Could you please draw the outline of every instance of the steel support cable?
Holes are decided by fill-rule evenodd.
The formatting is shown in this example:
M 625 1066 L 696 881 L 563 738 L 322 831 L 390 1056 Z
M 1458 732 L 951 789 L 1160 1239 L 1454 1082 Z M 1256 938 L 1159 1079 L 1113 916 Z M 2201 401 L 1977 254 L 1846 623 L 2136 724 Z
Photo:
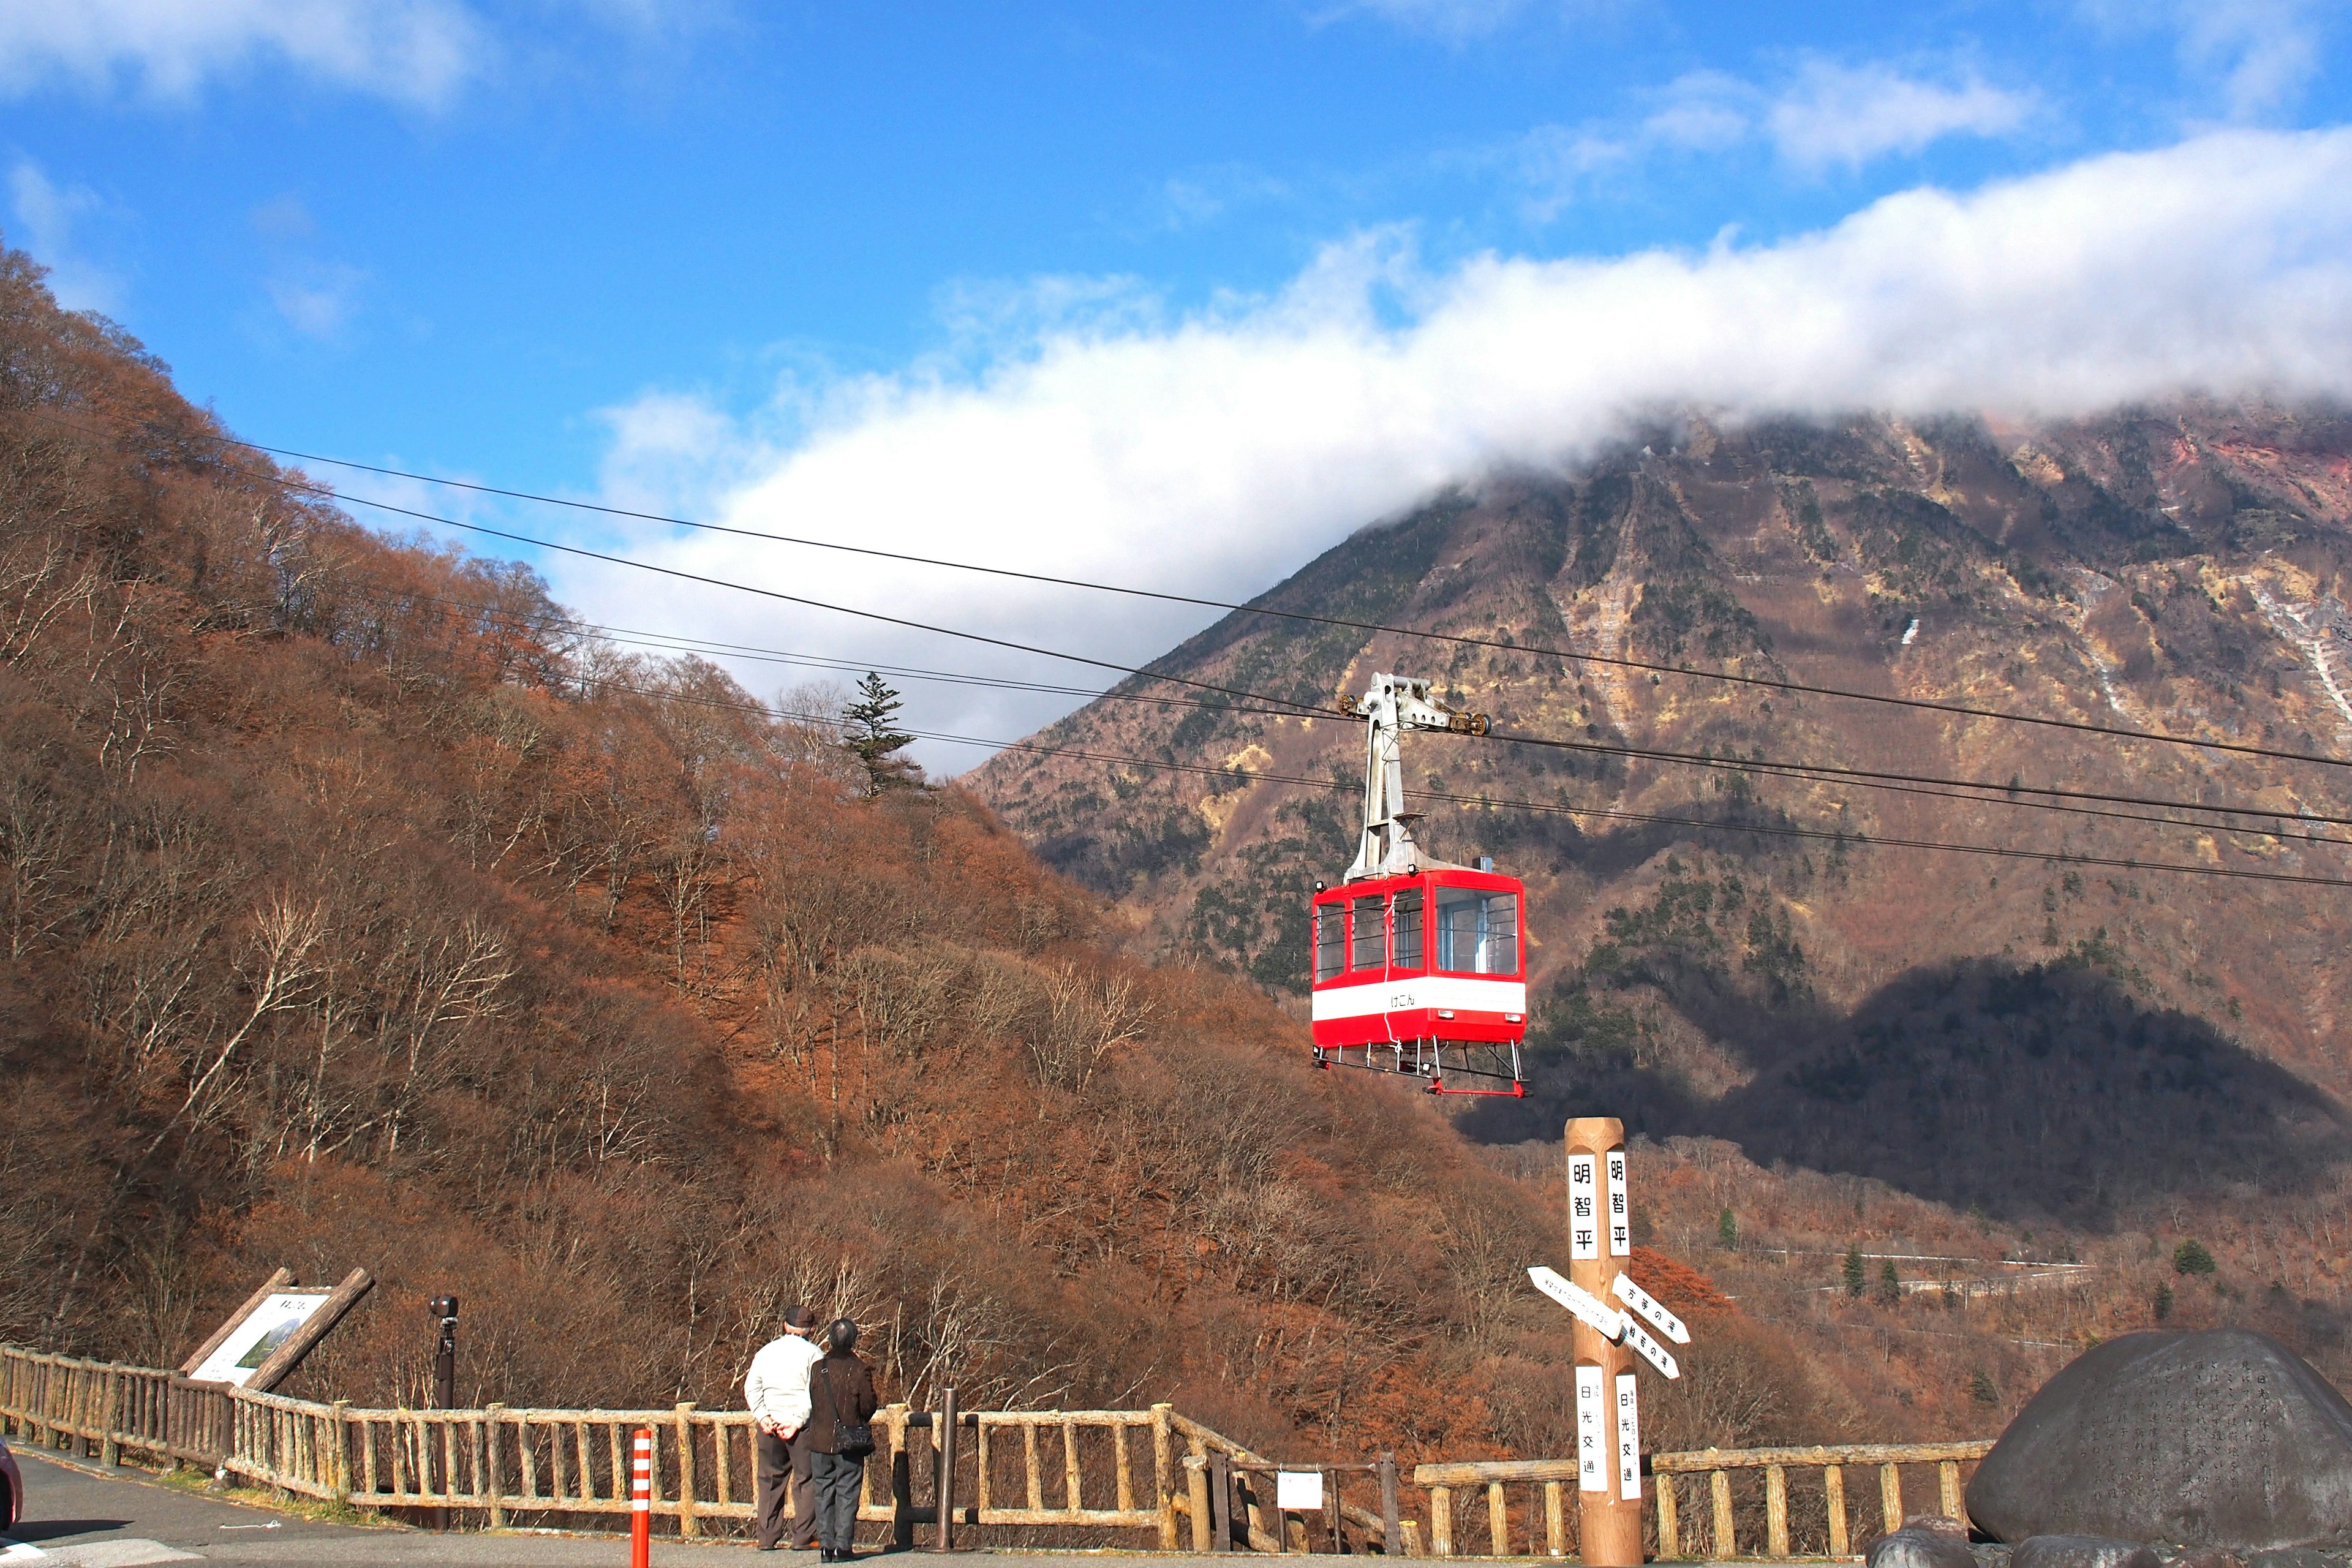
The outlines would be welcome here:
M 1878 791 L 2147 824 L 2258 836 L 2289 841 L 2344 844 L 2350 841 L 2319 834 L 2222 821 L 2206 822 L 2056 804 L 2074 800 L 2139 805 L 2218 816 L 2251 816 L 2273 822 L 2335 826 L 2352 824 L 2352 818 L 2213 805 L 2171 799 L 1870 771 L 1812 763 L 1743 760 L 1592 741 L 1579 741 L 1492 731 L 1491 737 L 1517 743 L 1729 772 L 1762 772 L 1772 776 L 1812 782 L 1837 782 Z M 868 668 L 906 678 L 998 689 L 1094 696 L 1097 700 L 1196 709 L 1267 718 L 1297 717 L 1293 712 L 1179 697 L 1087 692 L 1087 689 L 1012 679 L 859 665 L 856 661 L 832 660 L 814 668 Z M 573 617 L 551 617 L 552 624 L 592 634 L 599 640 L 669 651 L 721 650 L 741 658 L 792 664 L 810 663 L 811 657 L 648 631 L 614 637 L 614 629 Z M 398 595 L 398 603 L 442 603 L 478 619 L 496 619 L 495 611 L 422 595 Z M 510 618 L 506 624 L 534 630 L 540 622 Z M 2052 799 L 2016 799 L 2022 793 Z M 630 637 L 674 641 L 630 641 Z
M 2336 826 L 2352 825 L 2352 816 L 2214 805 L 2160 796 L 2145 796 L 2053 786 L 1851 768 L 1834 764 L 1721 756 L 1491 730 L 1488 737 L 1517 744 L 1738 771 L 1760 771 L 1786 776 L 1832 779 L 1868 787 L 1933 785 L 1954 791 L 1981 791 L 1983 795 L 1952 795 L 1954 799 L 1983 799 L 1989 804 L 2032 805 L 2036 803 L 2004 799 L 2023 795 L 2230 816 L 2253 817 L 2274 822 Z M 2265 831 L 2223 823 L 2210 825 L 2230 831 Z
M 1555 803 L 1496 798 L 1408 788 L 1405 794 L 1421 799 L 1485 808 L 1682 826 L 1718 832 L 1782 837 L 1867 847 L 1896 847 L 2060 864 L 2352 889 L 2352 879 L 2090 855 L 2066 849 L 2042 850 L 1868 835 L 1856 830 L 1745 824 Z M 1061 756 L 1111 764 L 1253 783 L 1279 783 L 1338 791 L 1356 788 L 1352 781 L 1142 759 L 1027 741 L 1006 742 L 933 731 L 905 730 L 912 738 L 997 750 Z M 838 727 L 837 716 L 780 711 L 757 703 L 739 703 L 686 694 L 654 691 L 597 678 L 574 676 L 572 681 L 659 702 L 677 701 L 793 722 Z
M 1367 632 L 1380 633 L 1768 689 L 2057 729 L 2120 739 L 2351 769 L 2352 761 L 2236 742 L 2197 739 L 2067 719 L 1716 670 L 1696 670 L 1658 662 L 1389 625 L 1044 574 L 710 522 L 426 475 L 221 437 L 222 442 L 264 453 L 506 498 L 689 529 L 894 561 Z M 297 486 L 335 494 L 329 487 Z
M 614 627 L 562 614 L 539 617 L 513 615 L 462 599 L 398 589 L 383 589 L 373 593 L 343 588 L 346 596 L 387 607 L 413 605 L 432 606 L 452 616 L 530 632 L 557 628 L 598 642 L 677 653 L 708 653 L 842 673 L 866 671 L 905 679 L 997 689 L 1029 691 L 1155 706 L 1179 707 L 1276 719 L 1302 716 L 1290 709 L 1258 708 L 1178 696 L 1099 692 L 1092 688 L 887 665 L 714 641 L 679 634 Z
M 1279 705 L 1288 712 L 1264 713 L 1260 716 L 1319 716 L 1330 710 L 1268 695 L 1152 671 L 1144 667 L 1129 667 L 1086 656 L 1071 654 L 975 634 L 883 615 L 877 612 L 866 611 L 762 588 L 732 581 L 698 574 L 583 548 L 547 542 L 480 524 L 469 523 L 364 498 L 344 496 L 331 488 L 308 481 L 289 479 L 283 476 L 261 475 L 248 469 L 236 468 L 234 465 L 223 465 L 254 479 L 283 484 L 290 488 L 334 499 L 341 500 L 413 518 L 510 540 L 556 551 L 705 584 L 780 599 L 811 607 L 824 609 L 865 618 L 869 618 L 959 638 L 976 641 L 1063 660 L 1086 664 L 1093 667 L 1121 671 L 1148 679 L 1162 681 L 1213 691 L 1250 700 Z M 2269 811 L 2260 808 L 2242 808 L 2209 805 L 2200 803 L 2163 799 L 2157 797 L 2134 797 L 2105 795 L 2095 792 L 2083 792 L 2068 791 L 2057 786 L 2012 786 L 1977 781 L 1945 779 L 1929 776 L 1910 775 L 1914 782 L 1940 784 L 1961 790 L 1974 789 L 1989 792 L 1984 795 L 1953 795 L 1948 798 L 1962 799 L 1994 799 L 2000 795 L 2024 792 L 2029 788 L 2034 793 L 2060 798 L 2073 798 L 2106 800 L 2120 804 L 2147 805 L 2162 809 L 2189 812 L 2200 812 L 2210 815 L 2261 817 L 2279 822 L 2317 822 L 2324 825 L 2341 826 L 2352 822 L 2352 817 L 2321 816 L 2315 814 L 2306 816 L 2299 814 Z M 646 513 L 626 511 L 621 509 L 604 508 L 591 504 L 557 501 L 552 498 L 532 496 L 528 493 L 499 490 L 492 487 L 468 486 L 460 481 L 446 481 L 453 485 L 529 500 L 550 500 L 555 504 L 576 505 L 585 510 L 596 510 L 654 521 L 678 523 L 683 526 L 718 530 L 721 531 L 745 531 L 723 529 L 717 525 L 702 524 Z M 1829 773 L 1849 779 L 1862 787 L 1883 787 L 1866 782 L 1866 776 L 1863 771 L 1840 769 L 1831 764 L 1753 764 L 1772 767 L 1777 771 L 1787 773 L 1816 772 Z M 2300 835 L 2281 835 L 2273 830 L 2226 824 L 2209 824 L 2181 823 L 2178 826 L 2213 827 L 2217 830 L 2301 838 L 2307 841 L 2334 842 L 2307 833 Z M 1711 767 L 1722 767 L 1729 764 L 1717 759 L 1697 756 L 1694 754 L 1653 751 L 1646 754 L 1656 760 Z M 1565 749 L 1602 750 L 1592 743 L 1521 735 L 1503 737 L 1532 744 L 1557 746 Z M 1269 612 L 1265 613 L 1349 626 L 1361 626 L 1370 629 L 1401 631 L 1404 628 L 1381 627 L 1370 624 L 1339 621 L 1329 618 L 1295 615 L 1291 612 Z M 1408 633 L 1407 635 L 1425 636 L 1444 640 L 1466 641 L 1496 647 L 1515 647 L 1521 651 L 1547 651 L 1528 648 L 1520 645 L 1461 638 L 1444 634 Z M 1060 582 L 1080 586 L 1105 586 L 1081 583 L 1072 580 L 1044 578 L 1033 574 L 1024 574 L 998 568 L 972 567 L 971 570 L 1019 576 L 1034 577 L 1041 581 Z M 1153 591 L 1111 588 L 1107 590 L 1154 597 L 1173 598 L 1191 603 L 1210 604 L 1213 602 L 1157 593 Z M 959 563 L 929 562 L 929 558 L 893 556 L 891 552 L 866 550 L 862 547 L 842 546 L 838 548 L 868 553 L 938 564 L 954 565 Z M 398 470 L 374 468 L 368 465 L 348 464 L 347 466 L 386 474 L 399 474 Z M 233 442 L 233 444 L 250 447 L 257 450 L 276 451 L 280 449 L 262 447 L 251 443 Z M 2030 716 L 2013 716 L 2031 722 L 2061 722 L 2054 721 L 2046 721 Z M 2157 820 L 2135 817 L 2123 814 L 2101 814 L 2095 815 L 2114 815 L 2122 820 Z M 786 539 L 788 542 L 805 543 L 814 542 Z M 2303 754 L 2280 752 L 2274 754 L 2292 757 Z M 2147 737 L 2173 742 L 2175 737 Z M 1906 775 L 1881 775 L 1890 779 L 1903 778 Z M 2205 744 L 2209 742 L 2177 742 L 2185 744 Z M 1924 793 L 1916 790 L 1905 790 L 1898 793 Z M 320 461 L 340 462 L 336 459 L 320 458 Z M 2118 734 L 2136 733 L 2126 731 L 2106 731 Z M 2033 803 L 2013 802 L 2008 804 L 2029 805 Z M 758 535 L 782 539 L 786 536 Z M 1746 680 L 1750 678 L 1723 678 Z M 425 476 L 401 476 L 421 479 Z M 1664 669 L 1668 667 L 1644 667 Z M 1622 749 L 1631 754 L 1632 748 Z M 1677 672 L 1701 674 L 1706 672 Z M 1230 606 L 1239 608 L 1249 608 L 1245 606 Z M 2329 759 L 2305 759 L 2325 761 Z M 1240 712 L 1247 710 L 1234 710 Z
M 1096 668 L 1133 677 L 1278 705 L 1297 716 L 1329 716 L 1328 709 L 1133 666 L 842 605 L 554 542 L 478 523 L 464 521 L 369 499 L 343 495 L 329 488 L 279 478 L 272 481 L 322 496 L 436 524 L 583 558 L 901 627 Z

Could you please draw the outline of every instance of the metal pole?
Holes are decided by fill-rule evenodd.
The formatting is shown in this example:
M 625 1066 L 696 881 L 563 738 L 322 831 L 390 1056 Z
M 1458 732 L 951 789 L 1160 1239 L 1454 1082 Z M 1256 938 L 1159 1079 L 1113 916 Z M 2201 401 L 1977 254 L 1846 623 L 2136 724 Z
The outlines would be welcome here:
M 932 1550 L 942 1552 L 953 1551 L 954 1481 L 959 1418 L 955 1389 L 951 1386 L 942 1389 L 934 1426 L 936 1467 L 934 1491 L 936 1520 Z
M 454 1409 L 456 1333 L 459 1301 L 455 1295 L 435 1297 L 427 1306 L 439 1321 L 439 1337 L 435 1362 L 434 1383 L 434 1407 L 443 1410 Z M 439 1464 L 436 1445 L 427 1444 L 426 1463 L 428 1485 L 435 1469 L 446 1468 Z M 436 1529 L 447 1530 L 451 1521 L 450 1510 L 445 1506 L 434 1510 Z M 455 1478 L 444 1474 L 440 1489 L 446 1493 Z
M 1588 1568 L 1633 1568 L 1643 1562 L 1643 1504 L 1639 1495 L 1622 1496 L 1615 1405 L 1617 1377 L 1633 1370 L 1632 1352 L 1579 1319 L 1573 1326 L 1573 1350 L 1579 1385 L 1579 1460 L 1586 1459 L 1589 1443 L 1597 1450 L 1599 1475 L 1580 1474 L 1580 1556 Z M 1602 1301 L 1614 1303 L 1612 1283 L 1623 1269 L 1626 1247 L 1621 1226 L 1612 1225 L 1612 1208 L 1622 1205 L 1622 1183 L 1610 1181 L 1612 1166 L 1622 1172 L 1624 1138 L 1622 1121 L 1608 1118 L 1579 1118 L 1566 1125 L 1570 1280 Z
M 635 1432 L 631 1487 L 631 1568 L 650 1568 L 651 1468 L 654 1436 L 650 1428 L 639 1428 Z

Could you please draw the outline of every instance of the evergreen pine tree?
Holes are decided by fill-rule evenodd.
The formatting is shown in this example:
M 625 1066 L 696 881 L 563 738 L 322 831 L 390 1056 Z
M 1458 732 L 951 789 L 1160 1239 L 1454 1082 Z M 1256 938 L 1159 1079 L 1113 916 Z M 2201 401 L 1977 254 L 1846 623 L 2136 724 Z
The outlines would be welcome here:
M 1718 1220 L 1718 1245 L 1727 1249 L 1736 1248 L 1738 1241 L 1738 1226 L 1734 1211 L 1727 1205 L 1721 1211 Z
M 1843 1261 L 1843 1279 L 1848 1295 L 1858 1298 L 1864 1294 L 1867 1285 L 1864 1263 L 1858 1243 L 1850 1246 Z
M 1898 1303 L 1902 1295 L 1899 1279 L 1894 1261 L 1890 1258 L 1884 1261 L 1876 1292 L 1878 1300 L 1884 1304 L 1892 1305 Z
M 843 710 L 844 746 L 857 757 L 868 773 L 868 795 L 878 795 L 890 788 L 907 786 L 919 782 L 919 770 L 912 761 L 898 755 L 915 738 L 895 729 L 895 715 L 902 705 L 899 694 L 882 681 L 877 673 L 869 671 L 858 684 L 858 699 Z

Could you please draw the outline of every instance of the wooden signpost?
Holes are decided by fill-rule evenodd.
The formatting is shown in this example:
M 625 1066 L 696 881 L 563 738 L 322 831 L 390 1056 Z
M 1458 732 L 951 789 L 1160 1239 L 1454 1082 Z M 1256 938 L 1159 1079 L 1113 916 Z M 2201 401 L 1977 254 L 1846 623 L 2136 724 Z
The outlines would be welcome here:
M 1547 1267 L 1529 1268 L 1532 1283 L 1571 1312 L 1577 1410 L 1580 1558 L 1591 1568 L 1633 1568 L 1643 1561 L 1641 1456 L 1637 1389 L 1632 1357 L 1637 1352 L 1668 1379 L 1679 1376 L 1679 1366 L 1650 1330 L 1679 1344 L 1690 1342 L 1685 1326 L 1623 1272 L 1632 1249 L 1622 1124 L 1615 1119 L 1584 1118 L 1569 1121 L 1566 1131 L 1570 1275 L 1565 1279 Z
M 289 1377 L 308 1353 L 373 1286 L 367 1269 L 355 1268 L 333 1290 L 299 1289 L 289 1270 L 281 1268 L 209 1337 L 182 1366 L 182 1374 L 194 1380 L 231 1383 L 255 1392 L 269 1392 Z

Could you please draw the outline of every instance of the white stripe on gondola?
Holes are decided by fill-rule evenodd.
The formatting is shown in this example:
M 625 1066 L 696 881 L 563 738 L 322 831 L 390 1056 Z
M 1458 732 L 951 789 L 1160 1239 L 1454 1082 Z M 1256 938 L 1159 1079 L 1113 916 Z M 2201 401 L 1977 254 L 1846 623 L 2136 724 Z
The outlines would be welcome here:
M 1324 1021 L 1428 1008 L 1471 1012 L 1525 1015 L 1526 1005 L 1525 982 L 1456 975 L 1418 975 L 1315 991 L 1312 997 L 1312 1019 Z

